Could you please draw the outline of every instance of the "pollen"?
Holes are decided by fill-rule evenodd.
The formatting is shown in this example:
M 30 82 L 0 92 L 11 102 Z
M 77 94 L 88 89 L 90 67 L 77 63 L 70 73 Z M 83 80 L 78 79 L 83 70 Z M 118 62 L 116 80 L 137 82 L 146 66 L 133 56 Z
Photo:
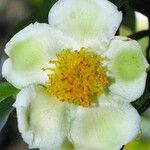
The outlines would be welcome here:
M 46 68 L 52 70 L 52 73 L 48 74 L 49 80 L 46 85 L 46 91 L 49 95 L 53 95 L 57 97 L 60 101 L 62 101 L 85 107 L 90 107 L 93 102 L 94 102 L 96 97 L 104 93 L 110 82 L 109 79 L 106 74 L 106 69 L 103 67 L 102 62 L 106 59 L 97 54 L 85 48 L 81 48 L 80 50 L 72 51 L 68 49 L 65 49 L 61 51 L 61 52 L 57 54 L 57 59 L 55 60 L 50 61 L 50 63 L 54 65 L 54 68 Z

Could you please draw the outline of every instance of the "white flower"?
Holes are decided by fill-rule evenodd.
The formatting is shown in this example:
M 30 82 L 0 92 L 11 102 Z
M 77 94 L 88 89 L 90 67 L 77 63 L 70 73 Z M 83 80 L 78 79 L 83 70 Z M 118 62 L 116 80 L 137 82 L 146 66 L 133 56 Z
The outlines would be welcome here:
M 6 46 L 5 51 L 9 57 L 4 63 L 2 71 L 4 77 L 15 86 L 21 89 L 21 92 L 17 95 L 17 99 L 14 105 L 17 111 L 19 131 L 20 131 L 24 140 L 28 143 L 30 148 L 37 148 L 47 150 L 51 150 L 64 149 L 65 141 L 69 140 L 77 150 L 118 150 L 138 135 L 139 129 L 140 118 L 136 110 L 131 106 L 130 102 L 134 101 L 142 95 L 144 90 L 147 75 L 146 70 L 148 64 L 142 52 L 141 48 L 137 42 L 126 37 L 114 36 L 119 26 L 122 19 L 122 15 L 112 3 L 106 0 L 59 0 L 51 9 L 49 15 L 49 25 L 37 23 L 30 25 L 18 33 L 10 40 Z

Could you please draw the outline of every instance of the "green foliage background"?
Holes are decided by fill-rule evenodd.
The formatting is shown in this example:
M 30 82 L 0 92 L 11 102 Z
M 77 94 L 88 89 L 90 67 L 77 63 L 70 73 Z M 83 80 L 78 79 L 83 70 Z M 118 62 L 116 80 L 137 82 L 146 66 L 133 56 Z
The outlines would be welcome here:
M 116 34 L 128 36 L 136 40 L 139 40 L 143 46 L 144 52 L 149 63 L 150 61 L 149 55 L 150 47 L 150 0 L 109 0 L 112 2 L 116 5 L 117 5 L 119 10 L 123 11 L 123 21 L 120 28 Z M 23 20 L 18 23 L 12 31 L 8 38 L 9 39 L 16 33 L 31 23 L 33 23 L 37 21 L 39 22 L 43 22 L 47 23 L 48 21 L 48 13 L 53 4 L 58 0 L 24 0 L 26 4 L 27 3 L 30 8 L 31 12 L 29 16 Z M 15 97 L 19 90 L 18 90 L 8 83 L 5 82 L 0 84 L 0 128 L 1 130 L 7 120 L 9 115 L 13 110 L 12 104 L 13 104 Z M 142 114 L 149 108 L 150 104 L 150 73 L 148 76 L 147 82 L 146 89 L 143 96 L 135 102 L 133 104 L 134 107 L 138 110 L 140 114 Z M 125 150 L 149 150 L 150 148 L 150 141 L 149 139 L 142 136 L 140 136 L 144 138 L 139 138 L 134 142 L 125 147 Z M 135 11 L 137 11 L 147 16 L 149 23 L 149 29 L 146 29 L 138 32 L 136 28 L 136 20 Z M 149 124 L 150 122 L 150 117 L 149 119 Z

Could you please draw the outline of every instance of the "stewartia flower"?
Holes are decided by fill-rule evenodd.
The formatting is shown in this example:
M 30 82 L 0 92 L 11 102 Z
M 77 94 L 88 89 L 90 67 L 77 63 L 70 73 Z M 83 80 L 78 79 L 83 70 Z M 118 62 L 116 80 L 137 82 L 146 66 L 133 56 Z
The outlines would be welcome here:
M 148 64 L 142 52 L 141 48 L 137 42 L 126 37 L 114 36 L 119 26 L 122 19 L 122 15 L 112 3 L 106 0 L 59 0 L 51 9 L 49 15 L 49 25 L 37 23 L 30 25 L 15 35 L 7 44 L 5 51 L 9 57 L 4 63 L 3 68 L 3 76 L 16 87 L 20 88 L 21 92 L 17 95 L 17 99 L 14 105 L 17 111 L 19 131 L 20 131 L 24 140 L 28 143 L 30 148 L 36 148 L 49 150 L 66 149 L 72 149 L 66 146 L 66 142 L 70 141 L 76 150 L 117 150 L 137 136 L 139 129 L 140 118 L 136 110 L 129 103 L 134 101 L 142 95 L 145 87 L 146 76 L 147 76 L 146 70 Z

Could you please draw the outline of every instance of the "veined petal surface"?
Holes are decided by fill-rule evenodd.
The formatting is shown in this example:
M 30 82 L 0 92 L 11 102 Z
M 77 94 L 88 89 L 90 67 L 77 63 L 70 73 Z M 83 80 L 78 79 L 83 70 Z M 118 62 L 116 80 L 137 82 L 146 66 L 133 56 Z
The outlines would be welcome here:
M 19 131 L 20 131 L 24 140 L 24 141 L 28 143 L 30 148 L 34 148 L 49 149 L 53 150 L 58 149 L 60 148 L 66 137 L 68 130 L 68 122 L 66 110 L 66 104 L 57 100 L 54 98 L 47 95 L 46 94 L 44 89 L 40 86 L 35 86 L 31 85 L 31 86 L 25 88 L 18 94 L 17 99 L 14 105 L 16 107 L 17 113 Z
M 104 96 L 100 101 L 100 105 L 99 107 L 87 108 L 84 109 L 79 107 L 76 114 L 75 118 L 72 122 L 71 129 L 69 137 L 72 142 L 77 150 L 117 150 L 121 149 L 122 146 L 126 144 L 134 138 L 136 137 L 139 131 L 140 117 L 135 109 L 129 104 L 120 101 L 120 102 L 111 101 L 111 97 Z
M 108 58 L 109 60 L 107 64 L 106 65 L 109 71 L 109 76 L 114 80 L 110 87 L 110 91 L 115 94 L 123 97 L 125 101 L 129 102 L 133 101 L 137 99 L 143 94 L 145 87 L 146 80 L 147 74 L 146 70 L 149 65 L 145 57 L 142 52 L 142 50 L 139 44 L 134 40 L 130 39 L 126 37 L 114 37 L 112 40 L 108 50 L 104 54 L 104 56 Z
M 108 44 L 110 39 L 114 36 L 119 26 L 122 19 L 122 13 L 118 11 L 116 6 L 110 2 L 106 0 L 59 0 L 52 8 L 50 11 L 49 16 L 49 24 L 59 29 L 63 32 L 77 40 L 81 45 L 86 45 L 86 42 L 97 39 L 100 41 L 100 47 L 103 48 Z
M 74 41 L 69 38 L 65 36 L 61 32 L 56 30 L 56 29 L 50 27 L 50 25 L 46 24 L 34 23 L 36 24 L 31 24 L 22 30 L 18 33 L 8 42 L 6 46 L 5 51 L 9 57 L 4 63 L 2 71 L 3 77 L 4 77 L 11 83 L 15 86 L 19 88 L 25 87 L 26 86 L 32 83 L 39 83 L 44 84 L 47 79 L 47 71 L 43 71 L 42 68 L 45 68 L 49 66 L 49 62 L 50 60 L 55 58 L 56 53 L 64 48 L 73 48 L 74 44 Z

